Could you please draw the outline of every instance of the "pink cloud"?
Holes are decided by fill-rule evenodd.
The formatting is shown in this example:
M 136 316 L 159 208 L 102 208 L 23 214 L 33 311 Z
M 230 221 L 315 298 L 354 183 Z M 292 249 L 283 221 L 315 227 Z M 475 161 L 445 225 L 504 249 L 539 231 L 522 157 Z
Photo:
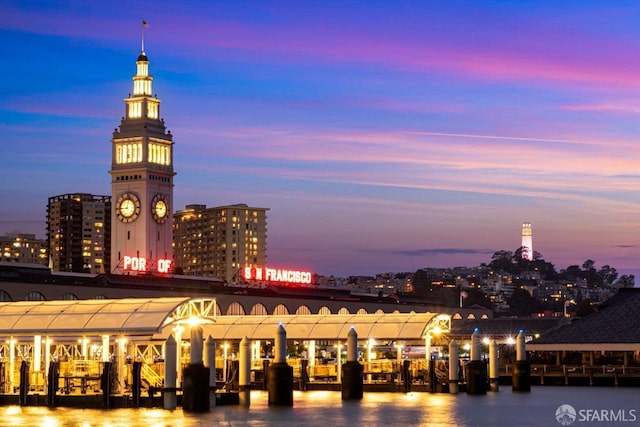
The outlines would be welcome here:
M 456 74 L 464 77 L 497 80 L 517 80 L 532 84 L 543 81 L 560 83 L 567 82 L 612 87 L 638 87 L 637 69 L 640 65 L 636 59 L 635 48 L 618 39 L 595 38 L 590 34 L 574 29 L 567 31 L 549 27 L 523 26 L 516 35 L 497 28 L 480 43 L 472 43 L 460 35 L 443 34 L 426 32 L 421 36 L 390 34 L 331 28 L 311 22 L 301 22 L 298 26 L 261 23 L 247 24 L 200 16 L 190 16 L 178 8 L 163 16 L 157 16 L 149 30 L 158 44 L 180 46 L 183 55 L 192 55 L 194 50 L 183 47 L 229 49 L 225 56 L 254 60 L 322 64 L 328 61 L 346 64 L 362 64 L 391 69 L 427 73 Z M 94 15 L 79 16 L 55 11 L 27 11 L 8 7 L 3 10 L 2 28 L 25 31 L 24 23 L 29 22 L 29 32 L 123 42 L 137 32 L 130 21 Z M 479 21 L 476 25 L 491 25 Z
M 244 158 L 249 152 L 252 160 L 245 166 L 235 164 L 225 170 L 223 165 L 216 172 L 222 174 L 252 175 L 284 179 L 381 187 L 447 191 L 494 195 L 527 197 L 592 205 L 604 203 L 616 210 L 636 209 L 632 199 L 638 180 L 636 176 L 638 150 L 624 141 L 618 144 L 608 142 L 483 135 L 414 132 L 351 132 L 316 129 L 310 130 L 293 130 L 252 128 L 228 129 L 207 132 L 207 136 L 190 139 L 206 141 L 212 138 L 228 141 L 222 147 L 215 146 L 216 155 Z M 209 168 L 208 163 L 197 166 L 198 158 L 206 158 L 205 153 L 214 149 L 209 144 L 191 148 L 189 163 L 203 172 Z M 621 194 L 628 191 L 629 197 L 618 200 L 608 194 Z M 283 168 L 279 164 L 284 160 L 300 166 Z M 314 164 L 324 164 L 326 168 L 308 167 Z
M 561 106 L 562 109 L 570 111 L 587 112 L 602 112 L 613 113 L 636 114 L 640 112 L 640 104 L 636 99 L 636 101 L 602 104 L 593 104 L 571 105 L 567 105 Z
M 33 97 L 20 97 L 11 99 L 4 103 L 5 107 L 15 112 L 45 115 L 59 117 L 91 118 L 108 119 L 112 120 L 116 123 L 112 109 L 100 108 L 102 104 L 98 102 L 93 103 L 87 102 L 87 95 L 70 96 L 66 93 L 62 96 L 54 94 L 40 96 L 38 102 L 34 102 Z M 99 108 L 92 107 L 92 105 Z

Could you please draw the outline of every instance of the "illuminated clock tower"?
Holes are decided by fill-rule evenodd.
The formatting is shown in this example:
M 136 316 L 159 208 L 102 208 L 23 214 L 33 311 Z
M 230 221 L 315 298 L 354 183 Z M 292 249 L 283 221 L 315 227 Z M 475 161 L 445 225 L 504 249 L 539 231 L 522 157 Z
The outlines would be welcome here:
M 110 170 L 112 191 L 112 212 L 111 269 L 113 273 L 148 272 L 156 271 L 167 272 L 172 256 L 172 221 L 173 193 L 173 142 L 171 132 L 167 131 L 164 122 L 160 117 L 160 101 L 152 91 L 152 77 L 149 73 L 149 62 L 143 48 L 136 61 L 137 71 L 133 78 L 133 92 L 125 101 L 126 110 L 119 126 L 112 134 L 112 165 Z

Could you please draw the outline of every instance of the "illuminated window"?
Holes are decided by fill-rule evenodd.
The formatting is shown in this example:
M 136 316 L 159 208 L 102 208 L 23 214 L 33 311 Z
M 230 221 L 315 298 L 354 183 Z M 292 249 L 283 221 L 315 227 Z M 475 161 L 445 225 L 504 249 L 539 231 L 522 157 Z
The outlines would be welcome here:
M 157 119 L 158 117 L 158 104 L 151 102 L 150 101 L 147 105 L 148 109 L 147 113 L 147 117 L 153 119 Z
M 136 79 L 134 82 L 134 95 L 151 95 L 151 82 L 150 80 L 146 80 Z
M 128 113 L 129 118 L 134 119 L 143 117 L 142 116 L 142 105 L 141 101 L 134 101 L 136 102 L 131 102 L 128 104 L 129 110 L 129 115 Z
M 250 315 L 268 315 L 268 312 L 266 308 L 263 304 L 257 303 L 259 304 L 254 305 L 251 310 Z
M 171 165 L 170 147 L 166 145 L 156 144 L 149 144 L 148 161 L 152 163 L 163 165 Z
M 311 310 L 306 306 L 299 306 L 297 309 L 295 314 L 298 315 L 307 315 L 311 314 Z
M 244 308 L 241 304 L 237 302 L 234 302 L 228 307 L 226 315 L 244 315 L 246 314 Z
M 288 315 L 289 313 L 288 309 L 285 305 L 281 304 L 280 304 L 276 306 L 273 313 L 275 315 Z
M 5 291 L 4 290 L 0 290 L 0 301 L 3 302 L 11 302 L 12 300 L 12 299 L 9 294 Z
M 140 61 L 138 62 L 137 63 L 137 75 L 140 76 L 148 76 L 148 62 L 144 61 Z
M 35 291 L 31 291 L 27 296 L 26 300 L 29 301 L 42 301 L 46 300 L 46 299 L 42 293 Z
M 157 153 L 157 145 L 155 144 L 149 144 L 148 149 L 148 161 L 152 163 L 156 163 Z
M 127 144 L 117 144 L 116 149 L 116 163 L 119 164 L 136 163 L 142 161 L 142 143 L 137 143 L 133 144 L 129 143 Z
M 331 311 L 328 307 L 324 306 L 323 307 L 322 306 L 318 312 L 319 315 L 330 315 L 331 313 Z

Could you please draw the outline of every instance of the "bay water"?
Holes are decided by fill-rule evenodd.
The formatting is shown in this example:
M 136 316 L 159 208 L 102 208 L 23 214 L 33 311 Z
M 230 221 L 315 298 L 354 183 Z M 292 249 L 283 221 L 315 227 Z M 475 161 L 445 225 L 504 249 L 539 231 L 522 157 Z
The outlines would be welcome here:
M 251 406 L 218 406 L 205 413 L 188 413 L 179 408 L 172 411 L 156 408 L 135 408 L 100 410 L 86 409 L 6 406 L 0 408 L 0 426 L 28 427 L 32 426 L 55 427 L 70 426 L 93 427 L 183 427 L 206 426 L 307 426 L 330 427 L 353 426 L 558 426 L 562 425 L 583 426 L 640 426 L 640 389 L 616 387 L 582 387 L 540 386 L 527 393 L 513 393 L 510 387 L 502 387 L 499 392 L 491 392 L 479 396 L 462 393 L 456 395 L 416 392 L 406 393 L 365 393 L 361 401 L 342 401 L 340 392 L 318 391 L 294 392 L 294 405 L 290 407 L 274 407 L 268 405 L 268 394 L 264 391 L 251 391 Z

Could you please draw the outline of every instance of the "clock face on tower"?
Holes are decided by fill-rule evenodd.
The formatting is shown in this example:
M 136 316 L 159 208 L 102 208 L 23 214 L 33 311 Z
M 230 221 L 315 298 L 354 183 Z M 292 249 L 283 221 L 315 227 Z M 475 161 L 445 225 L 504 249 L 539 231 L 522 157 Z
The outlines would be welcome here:
M 165 222 L 168 216 L 169 212 L 168 202 L 167 204 L 166 197 L 162 194 L 156 194 L 152 201 L 151 208 L 153 217 L 156 222 L 161 224 Z
M 127 192 L 120 195 L 116 203 L 116 213 L 119 220 L 125 223 L 129 223 L 136 220 L 140 212 L 140 203 L 139 199 L 135 194 Z

